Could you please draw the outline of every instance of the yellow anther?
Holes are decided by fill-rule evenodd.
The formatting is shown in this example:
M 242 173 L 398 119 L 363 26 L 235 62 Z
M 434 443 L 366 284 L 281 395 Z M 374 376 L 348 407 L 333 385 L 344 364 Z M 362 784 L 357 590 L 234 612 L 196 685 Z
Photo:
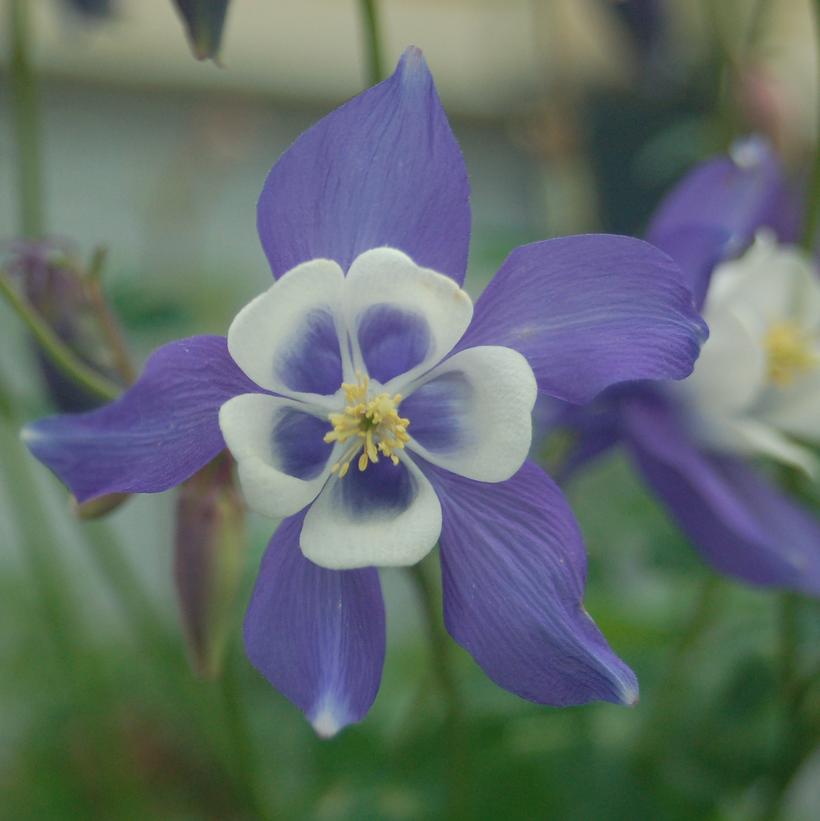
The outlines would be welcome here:
M 330 470 L 341 478 L 346 475 L 354 458 L 358 455 L 358 469 L 363 472 L 370 463 L 378 462 L 380 453 L 391 460 L 393 465 L 398 465 L 399 459 L 395 451 L 403 449 L 409 438 L 407 431 L 410 421 L 398 415 L 398 407 L 402 399 L 400 394 L 390 395 L 384 392 L 368 400 L 369 378 L 356 371 L 356 383 L 346 383 L 341 385 L 347 402 L 343 412 L 329 414 L 329 421 L 333 427 L 324 437 L 325 443 L 353 441 L 342 457 Z
M 792 322 L 780 322 L 771 326 L 765 338 L 765 346 L 768 358 L 768 377 L 771 383 L 781 388 L 790 385 L 796 377 L 809 371 L 820 363 L 820 359 L 812 347 L 810 337 Z

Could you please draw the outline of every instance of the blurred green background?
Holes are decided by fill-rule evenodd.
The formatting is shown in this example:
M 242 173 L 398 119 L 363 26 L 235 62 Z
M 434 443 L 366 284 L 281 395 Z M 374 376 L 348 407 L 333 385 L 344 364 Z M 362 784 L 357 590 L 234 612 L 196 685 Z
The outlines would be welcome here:
M 218 681 L 200 681 L 188 666 L 173 583 L 174 494 L 135 498 L 102 522 L 77 523 L 62 487 L 24 452 L 17 440 L 18 423 L 49 411 L 25 332 L 5 304 L 0 309 L 0 816 L 5 819 L 427 819 L 752 819 L 777 816 L 802 821 L 820 818 L 820 687 L 817 676 L 800 696 L 815 722 L 800 729 L 808 739 L 796 760 L 789 749 L 792 715 L 784 691 L 784 664 L 810 671 L 820 666 L 820 608 L 811 601 L 797 603 L 793 659 L 784 658 L 776 597 L 717 577 L 701 563 L 617 453 L 596 465 L 567 488 L 587 540 L 590 567 L 587 608 L 641 681 L 642 701 L 632 709 L 605 704 L 558 711 L 529 704 L 496 688 L 452 641 L 447 651 L 461 711 L 454 725 L 413 585 L 400 571 L 383 572 L 388 616 L 388 650 L 383 685 L 369 718 L 330 741 L 319 741 L 301 715 L 251 668 L 242 653 L 239 625 L 271 524 L 249 516 L 245 569 L 224 674 Z M 816 148 L 818 73 L 811 0 L 719 0 L 616 3 L 598 0 L 382 0 L 381 28 L 388 65 L 411 42 L 424 50 L 466 158 L 473 189 L 474 230 L 468 287 L 476 295 L 510 249 L 521 243 L 559 234 L 603 230 L 640 234 L 659 198 L 688 168 L 752 129 L 765 132 L 797 173 Z M 229 9 L 221 67 L 193 60 L 168 0 L 120 0 L 112 17 L 90 24 L 54 0 L 30 0 L 43 118 L 46 227 L 51 235 L 69 238 L 86 256 L 100 244 L 109 250 L 103 284 L 138 359 L 168 340 L 192 333 L 224 333 L 236 310 L 268 284 L 269 273 L 255 233 L 255 204 L 264 176 L 281 151 L 307 126 L 367 83 L 359 4 L 345 0 L 236 0 Z M 3 18 L 0 92 L 0 240 L 17 231 L 16 163 L 7 86 L 8 50 Z

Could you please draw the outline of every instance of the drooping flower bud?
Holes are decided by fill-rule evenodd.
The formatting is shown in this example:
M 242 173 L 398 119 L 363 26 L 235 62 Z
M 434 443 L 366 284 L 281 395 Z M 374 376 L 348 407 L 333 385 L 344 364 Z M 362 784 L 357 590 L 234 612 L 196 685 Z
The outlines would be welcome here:
M 89 275 L 78 262 L 68 244 L 49 241 L 17 241 L 12 244 L 6 269 L 18 280 L 23 296 L 66 346 L 84 363 L 112 381 L 125 383 L 129 373 L 124 373 L 112 340 L 113 321 L 102 296 L 96 276 Z M 56 367 L 40 347 L 36 346 L 38 364 L 46 389 L 57 408 L 64 412 L 79 412 L 102 405 L 104 400 L 67 377 Z
M 229 0 L 173 0 L 184 22 L 191 47 L 196 58 L 200 60 L 217 58 L 220 50 L 223 29 Z
M 224 452 L 182 485 L 177 506 L 175 557 L 175 578 L 183 625 L 190 651 L 192 665 L 196 673 L 204 678 L 214 678 L 220 674 L 227 640 L 235 612 L 235 603 L 242 575 L 244 535 L 244 507 L 232 475 L 232 459 Z

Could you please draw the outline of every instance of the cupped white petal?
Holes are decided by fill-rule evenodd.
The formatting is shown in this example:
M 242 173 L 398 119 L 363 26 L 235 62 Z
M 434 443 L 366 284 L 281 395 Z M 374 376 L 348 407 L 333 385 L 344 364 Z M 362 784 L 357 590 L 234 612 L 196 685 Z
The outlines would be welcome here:
M 285 395 L 327 395 L 337 392 L 343 378 L 341 362 L 348 346 L 339 344 L 341 304 L 344 274 L 337 262 L 327 259 L 315 259 L 299 265 L 282 276 L 266 291 L 243 308 L 231 323 L 227 336 L 229 353 L 244 372 L 260 387 Z
M 332 476 L 306 515 L 300 538 L 301 549 L 305 556 L 316 564 L 330 569 L 347 569 L 371 566 L 403 566 L 415 564 L 434 547 L 440 535 L 442 523 L 441 506 L 433 487 L 410 458 L 404 457 L 397 466 L 384 459 L 360 473 L 354 466 L 344 479 Z
M 537 384 L 531 367 L 521 354 L 509 348 L 498 346 L 479 346 L 458 352 L 407 388 L 408 397 L 399 410 L 410 418 L 408 447 L 436 465 L 471 479 L 487 482 L 503 482 L 516 473 L 527 457 L 532 441 L 532 412 L 537 395 Z M 430 428 L 430 421 L 423 416 L 447 413 L 451 436 L 413 438 L 414 428 Z
M 346 276 L 344 287 L 344 311 L 356 365 L 381 382 L 393 386 L 425 371 L 438 362 L 454 347 L 469 325 L 473 311 L 472 299 L 451 278 L 415 264 L 409 256 L 393 248 L 382 247 L 365 251 L 354 260 Z
M 718 266 L 713 275 L 704 310 L 704 314 L 711 329 L 710 315 L 716 310 L 731 309 L 754 336 L 761 336 L 775 323 L 787 320 L 820 313 L 820 286 L 810 258 L 800 249 L 793 246 L 779 245 L 770 233 L 760 232 L 751 247 L 741 257 Z
M 282 518 L 298 512 L 315 499 L 330 474 L 332 449 L 323 442 L 322 431 L 329 427 L 326 421 L 305 411 L 305 406 L 300 403 L 263 394 L 242 394 L 229 400 L 220 409 L 219 424 L 227 446 L 238 465 L 238 472 L 244 498 L 251 509 L 265 516 Z M 308 434 L 294 435 L 294 423 L 309 426 Z
M 771 389 L 765 398 L 759 413 L 760 418 L 772 426 L 792 435 L 813 442 L 820 442 L 820 367 L 815 367 L 811 372 L 796 379 L 793 384 Z M 820 363 L 820 349 L 816 355 Z
M 752 404 L 764 388 L 766 380 L 766 354 L 761 340 L 754 337 L 729 306 L 712 310 L 708 318 L 710 336 L 704 344 L 692 375 L 685 380 L 668 384 L 669 391 L 682 398 L 688 404 L 708 415 L 734 413 Z
M 810 450 L 795 443 L 769 424 L 757 419 L 741 418 L 732 420 L 725 428 L 727 435 L 721 443 L 730 445 L 728 449 L 749 455 L 765 456 L 783 464 L 797 468 L 813 479 L 818 473 L 818 460 Z

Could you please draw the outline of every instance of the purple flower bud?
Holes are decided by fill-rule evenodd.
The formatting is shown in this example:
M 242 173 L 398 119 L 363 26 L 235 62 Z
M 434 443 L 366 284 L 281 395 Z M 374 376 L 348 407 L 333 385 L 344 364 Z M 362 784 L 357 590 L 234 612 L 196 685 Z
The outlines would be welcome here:
M 229 0 L 173 0 L 183 20 L 194 55 L 197 59 L 202 60 L 210 58 L 216 59 L 220 49 L 223 29 Z
M 114 381 L 122 382 L 125 375 L 117 365 L 116 354 L 103 324 L 112 322 L 95 277 L 88 275 L 74 257 L 72 249 L 65 243 L 46 241 L 29 242 L 20 240 L 12 243 L 6 269 L 19 281 L 24 297 L 67 347 L 87 365 Z M 50 397 L 59 410 L 66 412 L 84 411 L 102 405 L 102 400 L 64 375 L 52 362 L 39 346 L 35 347 L 40 372 Z
M 244 536 L 244 506 L 232 476 L 232 459 L 224 452 L 182 484 L 177 506 L 175 558 L 175 577 L 183 624 L 194 670 L 203 678 L 214 678 L 220 674 L 226 644 L 234 614 L 234 607 L 242 575 Z

